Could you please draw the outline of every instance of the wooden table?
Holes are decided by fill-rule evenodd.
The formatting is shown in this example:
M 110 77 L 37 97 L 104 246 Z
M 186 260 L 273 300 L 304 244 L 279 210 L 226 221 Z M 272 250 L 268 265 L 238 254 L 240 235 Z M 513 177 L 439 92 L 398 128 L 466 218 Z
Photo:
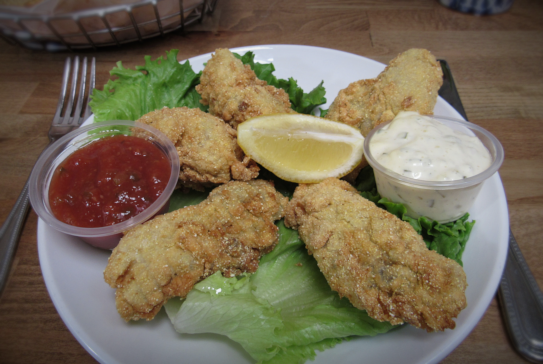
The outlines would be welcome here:
M 131 67 L 142 62 L 144 54 L 156 57 L 173 48 L 180 48 L 179 60 L 213 51 L 217 48 L 264 44 L 300 44 L 332 48 L 360 55 L 386 63 L 399 53 L 411 47 L 427 48 L 450 64 L 469 119 L 493 132 L 503 143 L 506 155 L 500 174 L 506 190 L 511 228 L 539 284 L 543 287 L 543 255 L 541 246 L 543 231 L 543 22 L 543 3 L 536 0 L 517 0 L 509 12 L 496 16 L 478 17 L 450 11 L 432 0 L 354 1 L 261 1 L 219 0 L 215 13 L 202 24 L 159 38 L 124 46 L 83 53 L 97 58 L 98 69 L 97 86 L 101 88 L 109 77 L 108 72 L 118 60 Z M 68 53 L 48 53 L 28 50 L 0 41 L 0 220 L 4 222 L 38 156 L 47 143 L 47 132 L 56 106 L 64 60 Z M 40 270 L 36 240 L 37 215 L 31 211 L 24 227 L 7 286 L 0 299 L 0 363 L 90 363 L 95 361 L 72 336 L 58 315 L 47 292 Z M 515 353 L 507 338 L 498 302 L 494 299 L 483 318 L 463 343 L 445 359 L 445 363 L 515 363 L 526 362 Z

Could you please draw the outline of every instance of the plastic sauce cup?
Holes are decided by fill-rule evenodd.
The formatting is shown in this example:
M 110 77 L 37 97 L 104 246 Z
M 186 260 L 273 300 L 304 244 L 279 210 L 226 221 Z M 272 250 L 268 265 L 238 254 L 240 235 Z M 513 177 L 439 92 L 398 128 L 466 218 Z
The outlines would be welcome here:
M 453 221 L 463 216 L 472 206 L 485 180 L 492 176 L 500 167 L 504 158 L 503 148 L 498 139 L 485 129 L 469 122 L 445 117 L 433 116 L 432 118 L 454 129 L 469 135 L 478 137 L 491 154 L 492 160 L 491 164 L 485 171 L 468 178 L 450 181 L 427 181 L 406 177 L 383 166 L 372 156 L 370 149 L 371 139 L 379 130 L 390 123 L 385 123 L 378 126 L 369 133 L 364 142 L 364 153 L 366 159 L 374 171 L 377 188 L 380 195 L 396 203 L 401 203 L 406 206 L 408 215 L 415 218 L 425 216 L 441 223 Z
M 37 215 L 46 223 L 53 228 L 63 233 L 78 237 L 93 246 L 104 249 L 113 249 L 117 244 L 125 231 L 152 218 L 156 215 L 166 212 L 169 207 L 169 199 L 177 184 L 180 166 L 179 156 L 173 143 L 161 132 L 154 128 L 144 124 L 133 121 L 110 121 L 97 123 L 79 128 L 65 135 L 45 150 L 39 158 L 31 173 L 29 184 L 30 201 Z M 130 135 L 146 139 L 157 147 L 167 156 L 171 169 L 170 177 L 162 195 L 146 209 L 137 215 L 117 224 L 103 227 L 91 228 L 79 227 L 67 224 L 58 220 L 51 211 L 48 191 L 54 171 L 70 154 L 101 137 L 111 136 L 117 134 Z

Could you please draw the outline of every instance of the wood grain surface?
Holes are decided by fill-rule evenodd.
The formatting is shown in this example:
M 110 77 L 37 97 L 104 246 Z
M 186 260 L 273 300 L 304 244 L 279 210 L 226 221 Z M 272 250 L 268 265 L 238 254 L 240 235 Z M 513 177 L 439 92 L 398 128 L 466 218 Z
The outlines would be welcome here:
M 436 57 L 448 60 L 469 119 L 495 133 L 505 148 L 505 161 L 500 172 L 507 196 L 511 228 L 539 284 L 543 288 L 543 73 L 543 3 L 539 0 L 516 0 L 510 10 L 504 14 L 480 17 L 451 11 L 433 0 L 391 1 L 365 0 L 310 0 L 301 1 L 285 0 L 267 1 L 218 0 L 216 11 L 201 24 L 190 26 L 184 31 L 128 45 L 77 53 L 97 57 L 97 85 L 100 89 L 109 77 L 108 71 L 121 59 L 127 68 L 141 63 L 145 54 L 155 58 L 172 48 L 180 48 L 179 60 L 214 51 L 218 47 L 234 47 L 263 44 L 299 44 L 332 48 L 360 55 L 385 63 L 410 47 L 428 48 Z M 56 106 L 64 61 L 69 52 L 49 53 L 22 48 L 0 40 L 0 222 L 5 220 L 41 151 L 48 144 L 47 133 Z M 57 313 L 48 294 L 41 274 L 36 243 L 37 215 L 31 211 L 25 224 L 7 285 L 0 299 L 0 363 L 95 363 L 93 359 L 69 332 Z M 450 363 L 526 363 L 512 348 L 506 334 L 498 302 L 494 299 L 482 319 L 471 333 L 443 362 Z

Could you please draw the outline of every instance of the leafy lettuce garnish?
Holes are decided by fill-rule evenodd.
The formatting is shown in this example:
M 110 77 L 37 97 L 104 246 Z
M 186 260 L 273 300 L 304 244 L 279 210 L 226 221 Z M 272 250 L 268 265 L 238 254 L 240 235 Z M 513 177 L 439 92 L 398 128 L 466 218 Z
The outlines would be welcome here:
M 117 78 L 108 81 L 103 90 L 94 89 L 90 105 L 95 116 L 95 122 L 110 120 L 137 120 L 143 115 L 166 106 L 170 108 L 186 106 L 190 108 L 199 108 L 207 112 L 208 108 L 200 103 L 201 96 L 196 92 L 195 86 L 199 84 L 201 73 L 195 73 L 188 61 L 182 64 L 177 61 L 178 50 L 174 49 L 166 53 L 166 57 L 159 57 L 153 61 L 149 55 L 144 57 L 145 65 L 137 66 L 133 69 L 125 68 L 120 61 L 109 73 Z M 316 106 L 326 103 L 325 92 L 322 82 L 309 93 L 305 93 L 293 78 L 286 80 L 276 78 L 273 74 L 274 68 L 273 64 L 262 64 L 254 62 L 254 55 L 251 51 L 242 56 L 236 55 L 245 64 L 249 64 L 259 78 L 278 88 L 282 88 L 288 93 L 292 108 L 297 112 L 309 114 Z
M 317 356 L 315 352 L 329 348 L 353 335 L 362 336 L 372 336 L 389 331 L 394 327 L 386 322 L 379 322 L 369 317 L 366 312 L 353 307 L 347 299 L 340 299 L 337 293 L 332 291 L 318 267 L 314 258 L 309 256 L 296 231 L 287 228 L 281 220 L 278 224 L 280 231 L 280 241 L 273 251 L 262 258 L 258 269 L 254 274 L 241 277 L 225 278 L 218 272 L 196 285 L 184 300 L 172 299 L 166 305 L 166 311 L 178 333 L 215 333 L 227 336 L 240 344 L 256 361 L 264 363 L 302 363 Z
M 188 61 L 182 64 L 177 61 L 178 50 L 166 51 L 166 58 L 160 57 L 153 61 L 150 56 L 145 56 L 145 65 L 137 66 L 133 69 L 125 68 L 120 61 L 109 73 L 113 76 L 118 76 L 115 80 L 110 79 L 102 90 L 94 89 L 90 105 L 95 116 L 95 122 L 110 120 L 136 120 L 147 113 L 166 106 L 170 108 L 186 106 L 190 108 L 204 108 L 200 101 L 200 95 L 196 92 L 195 87 L 199 82 L 200 75 L 194 72 Z
M 259 79 L 266 81 L 270 85 L 284 90 L 289 96 L 292 109 L 299 113 L 309 114 L 319 105 L 326 104 L 326 98 L 324 97 L 326 92 L 323 86 L 323 81 L 311 91 L 305 94 L 301 87 L 299 87 L 296 80 L 291 77 L 287 80 L 283 79 L 278 79 L 272 74 L 275 69 L 272 63 L 266 64 L 254 62 L 254 53 L 250 51 L 241 56 L 241 55 L 235 53 L 233 54 L 245 64 L 249 65 Z
M 437 252 L 463 265 L 462 259 L 462 255 L 474 225 L 476 221 L 467 221 L 469 214 L 467 213 L 458 220 L 451 222 L 442 224 L 423 216 L 417 219 L 407 216 L 407 212 L 406 207 L 402 204 L 392 202 L 385 198 L 382 198 L 377 192 L 372 168 L 369 165 L 362 170 L 357 179 L 355 185 L 362 196 L 375 203 L 401 219 L 408 222 L 423 238 L 428 248 Z
M 191 190 L 187 193 L 180 189 L 176 189 L 172 194 L 169 201 L 169 206 L 168 213 L 191 205 L 196 205 L 205 200 L 208 196 L 210 191 L 201 191 Z

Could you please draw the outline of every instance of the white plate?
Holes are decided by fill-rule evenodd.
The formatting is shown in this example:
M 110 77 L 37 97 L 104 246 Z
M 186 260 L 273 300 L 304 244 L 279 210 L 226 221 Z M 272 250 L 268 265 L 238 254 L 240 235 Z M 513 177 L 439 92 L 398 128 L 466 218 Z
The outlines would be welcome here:
M 38 249 L 43 276 L 54 305 L 70 331 L 87 351 L 101 363 L 250 363 L 255 361 L 237 344 L 219 335 L 178 335 L 163 311 L 151 322 L 125 323 L 117 313 L 114 302 L 114 291 L 103 280 L 103 272 L 110 252 L 94 249 L 75 238 L 64 235 L 50 228 L 40 220 L 38 224 Z M 445 357 L 467 336 L 483 315 L 495 293 L 504 267 L 508 244 L 508 213 L 505 195 L 499 175 L 495 174 L 485 184 L 470 213 L 476 223 L 464 254 L 464 265 L 469 286 L 466 291 L 468 307 L 458 316 L 456 329 L 440 333 L 430 333 L 409 327 L 372 338 L 356 338 L 318 354 L 314 363 L 358 363 L 362 361 L 368 363 L 436 363 Z M 385 66 L 360 56 L 333 50 L 314 47 L 287 45 L 270 45 L 239 48 L 234 50 L 240 54 L 252 49 L 258 62 L 273 62 L 276 68 L 275 75 L 279 78 L 295 77 L 304 90 L 309 91 L 323 79 L 327 92 L 328 106 L 339 91 L 353 81 L 365 78 L 374 78 Z M 462 118 L 459 114 L 442 99 L 438 99 L 434 114 Z M 210 53 L 190 59 L 191 64 L 196 71 L 201 70 Z

